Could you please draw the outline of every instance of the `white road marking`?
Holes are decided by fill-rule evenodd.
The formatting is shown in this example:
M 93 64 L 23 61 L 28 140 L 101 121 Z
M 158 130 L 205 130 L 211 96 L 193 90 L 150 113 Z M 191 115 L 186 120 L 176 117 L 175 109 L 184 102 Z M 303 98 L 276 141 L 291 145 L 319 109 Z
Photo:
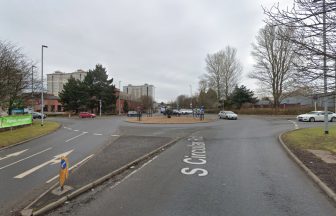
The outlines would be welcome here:
M 28 175 L 36 171 L 49 164 L 55 164 L 60 163 L 61 158 L 62 156 L 66 156 L 70 154 L 70 153 L 75 150 L 73 148 L 72 150 L 62 153 L 58 155 L 54 156 L 54 158 L 41 164 L 18 175 L 13 178 L 15 178 L 19 179 L 23 178 Z
M 24 150 L 10 154 L 9 154 L 4 157 L 0 157 L 0 161 L 8 158 L 17 156 L 23 153 L 29 149 L 26 149 Z
M 8 167 L 18 163 L 25 160 L 35 156 L 51 149 L 53 148 L 50 148 L 52 147 L 48 148 L 42 151 L 36 153 L 25 158 L 21 159 L 17 161 L 2 167 L 0 167 L 0 171 L 1 170 Z
M 78 166 L 83 164 L 89 160 L 90 158 L 94 156 L 94 154 L 91 155 L 85 158 L 79 162 L 75 164 L 76 165 L 70 167 L 69 170 L 69 171 L 73 169 L 78 167 Z M 46 182 L 46 183 L 50 183 L 51 182 L 59 177 L 59 175 L 57 175 L 47 181 Z
M 135 170 L 128 175 L 123 179 L 122 180 L 117 182 L 112 186 L 109 188 L 111 189 L 115 188 L 117 186 L 121 183 L 126 180 L 134 174 L 146 166 L 158 157 L 156 156 L 154 157 L 150 160 L 141 166 L 139 169 Z
M 78 132 L 80 130 L 74 130 L 72 131 Z
M 295 129 L 299 129 L 299 126 L 298 125 L 295 121 L 289 120 L 288 121 L 294 124 Z
M 110 135 L 113 137 L 119 137 L 121 135 Z
M 72 128 L 66 127 L 63 128 L 65 129 L 72 130 Z
M 83 135 L 87 133 L 88 132 L 82 132 L 82 133 L 65 141 L 66 142 L 68 142 Z
M 95 133 L 92 135 L 96 135 L 101 136 L 103 134 Z

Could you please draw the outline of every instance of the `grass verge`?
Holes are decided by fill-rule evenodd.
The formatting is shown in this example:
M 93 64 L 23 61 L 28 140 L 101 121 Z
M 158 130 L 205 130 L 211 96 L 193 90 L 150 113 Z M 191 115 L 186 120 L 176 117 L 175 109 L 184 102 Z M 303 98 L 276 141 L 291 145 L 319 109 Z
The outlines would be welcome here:
M 32 125 L 10 131 L 0 132 L 0 148 L 14 144 L 40 136 L 51 132 L 56 130 L 60 125 L 60 123 L 51 121 L 45 121 L 43 127 L 41 127 L 40 121 L 37 121 L 35 119 Z
M 331 152 L 336 153 L 336 127 L 331 127 L 328 135 L 324 135 L 324 130 L 321 126 L 321 128 L 309 128 L 301 129 L 285 133 L 282 138 L 289 147 L 293 149 L 300 149 L 304 150 L 306 149 L 323 150 L 327 150 Z

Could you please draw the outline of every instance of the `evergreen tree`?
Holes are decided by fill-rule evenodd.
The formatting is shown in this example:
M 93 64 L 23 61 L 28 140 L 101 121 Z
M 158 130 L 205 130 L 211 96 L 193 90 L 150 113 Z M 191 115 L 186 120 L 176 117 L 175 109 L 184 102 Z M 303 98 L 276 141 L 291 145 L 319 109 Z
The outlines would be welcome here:
M 243 104 L 246 103 L 256 103 L 257 101 L 257 99 L 254 95 L 253 91 L 250 90 L 245 87 L 247 86 L 241 85 L 239 88 L 237 85 L 232 93 L 230 98 L 232 103 L 239 109 L 240 109 Z
M 89 71 L 83 82 L 85 86 L 88 96 L 89 99 L 87 103 L 87 107 L 93 112 L 94 109 L 98 110 L 99 108 L 99 100 L 103 101 L 102 102 L 102 112 L 111 111 L 116 108 L 115 107 L 116 100 L 115 91 L 115 86 L 111 83 L 113 83 L 113 79 L 108 79 L 108 75 L 106 70 L 102 65 L 98 64 L 97 64 L 94 70 L 89 70 Z
M 81 81 L 75 79 L 75 78 L 71 77 L 68 81 L 63 87 L 63 89 L 61 93 L 60 91 L 59 98 L 60 96 L 60 101 L 63 105 L 65 110 L 68 111 L 76 111 L 76 113 L 81 109 L 85 109 L 85 106 L 88 100 L 88 95 L 86 91 L 85 92 L 85 87 Z

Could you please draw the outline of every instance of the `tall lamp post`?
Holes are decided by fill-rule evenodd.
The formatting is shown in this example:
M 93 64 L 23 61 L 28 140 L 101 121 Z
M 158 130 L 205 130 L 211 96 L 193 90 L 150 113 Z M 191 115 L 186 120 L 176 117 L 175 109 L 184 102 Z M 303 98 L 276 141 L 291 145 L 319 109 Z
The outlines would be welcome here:
M 118 102 L 119 100 L 118 105 L 119 115 L 121 115 L 121 107 L 120 104 L 121 106 L 120 102 L 121 103 L 120 99 L 121 91 L 120 87 L 121 89 L 121 81 L 119 81 L 119 93 Z
M 42 113 L 41 120 L 41 126 L 43 126 L 44 122 L 44 99 L 43 95 L 44 97 L 43 92 L 44 88 L 43 87 L 43 48 L 48 48 L 48 46 L 44 45 L 42 45 L 42 53 L 41 58 L 42 56 L 41 60 L 42 58 L 41 63 L 41 79 L 42 83 L 41 96 L 41 115 Z
M 34 75 L 34 70 L 33 69 L 37 67 L 33 65 L 32 66 L 32 93 L 31 97 L 32 103 L 32 111 L 34 111 L 34 92 L 33 88 L 34 84 L 34 78 L 33 73 Z

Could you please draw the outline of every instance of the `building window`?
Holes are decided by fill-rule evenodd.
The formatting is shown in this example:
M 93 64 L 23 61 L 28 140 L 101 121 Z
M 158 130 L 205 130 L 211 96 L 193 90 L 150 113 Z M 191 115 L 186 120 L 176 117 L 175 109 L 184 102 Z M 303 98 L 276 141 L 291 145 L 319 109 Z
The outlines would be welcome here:
M 45 105 L 43 110 L 44 112 L 48 112 L 48 105 Z
M 50 108 L 51 106 L 51 112 L 55 112 L 55 105 L 51 105 Z
M 57 112 L 61 112 L 62 110 L 62 109 L 61 105 L 58 105 L 57 108 Z

